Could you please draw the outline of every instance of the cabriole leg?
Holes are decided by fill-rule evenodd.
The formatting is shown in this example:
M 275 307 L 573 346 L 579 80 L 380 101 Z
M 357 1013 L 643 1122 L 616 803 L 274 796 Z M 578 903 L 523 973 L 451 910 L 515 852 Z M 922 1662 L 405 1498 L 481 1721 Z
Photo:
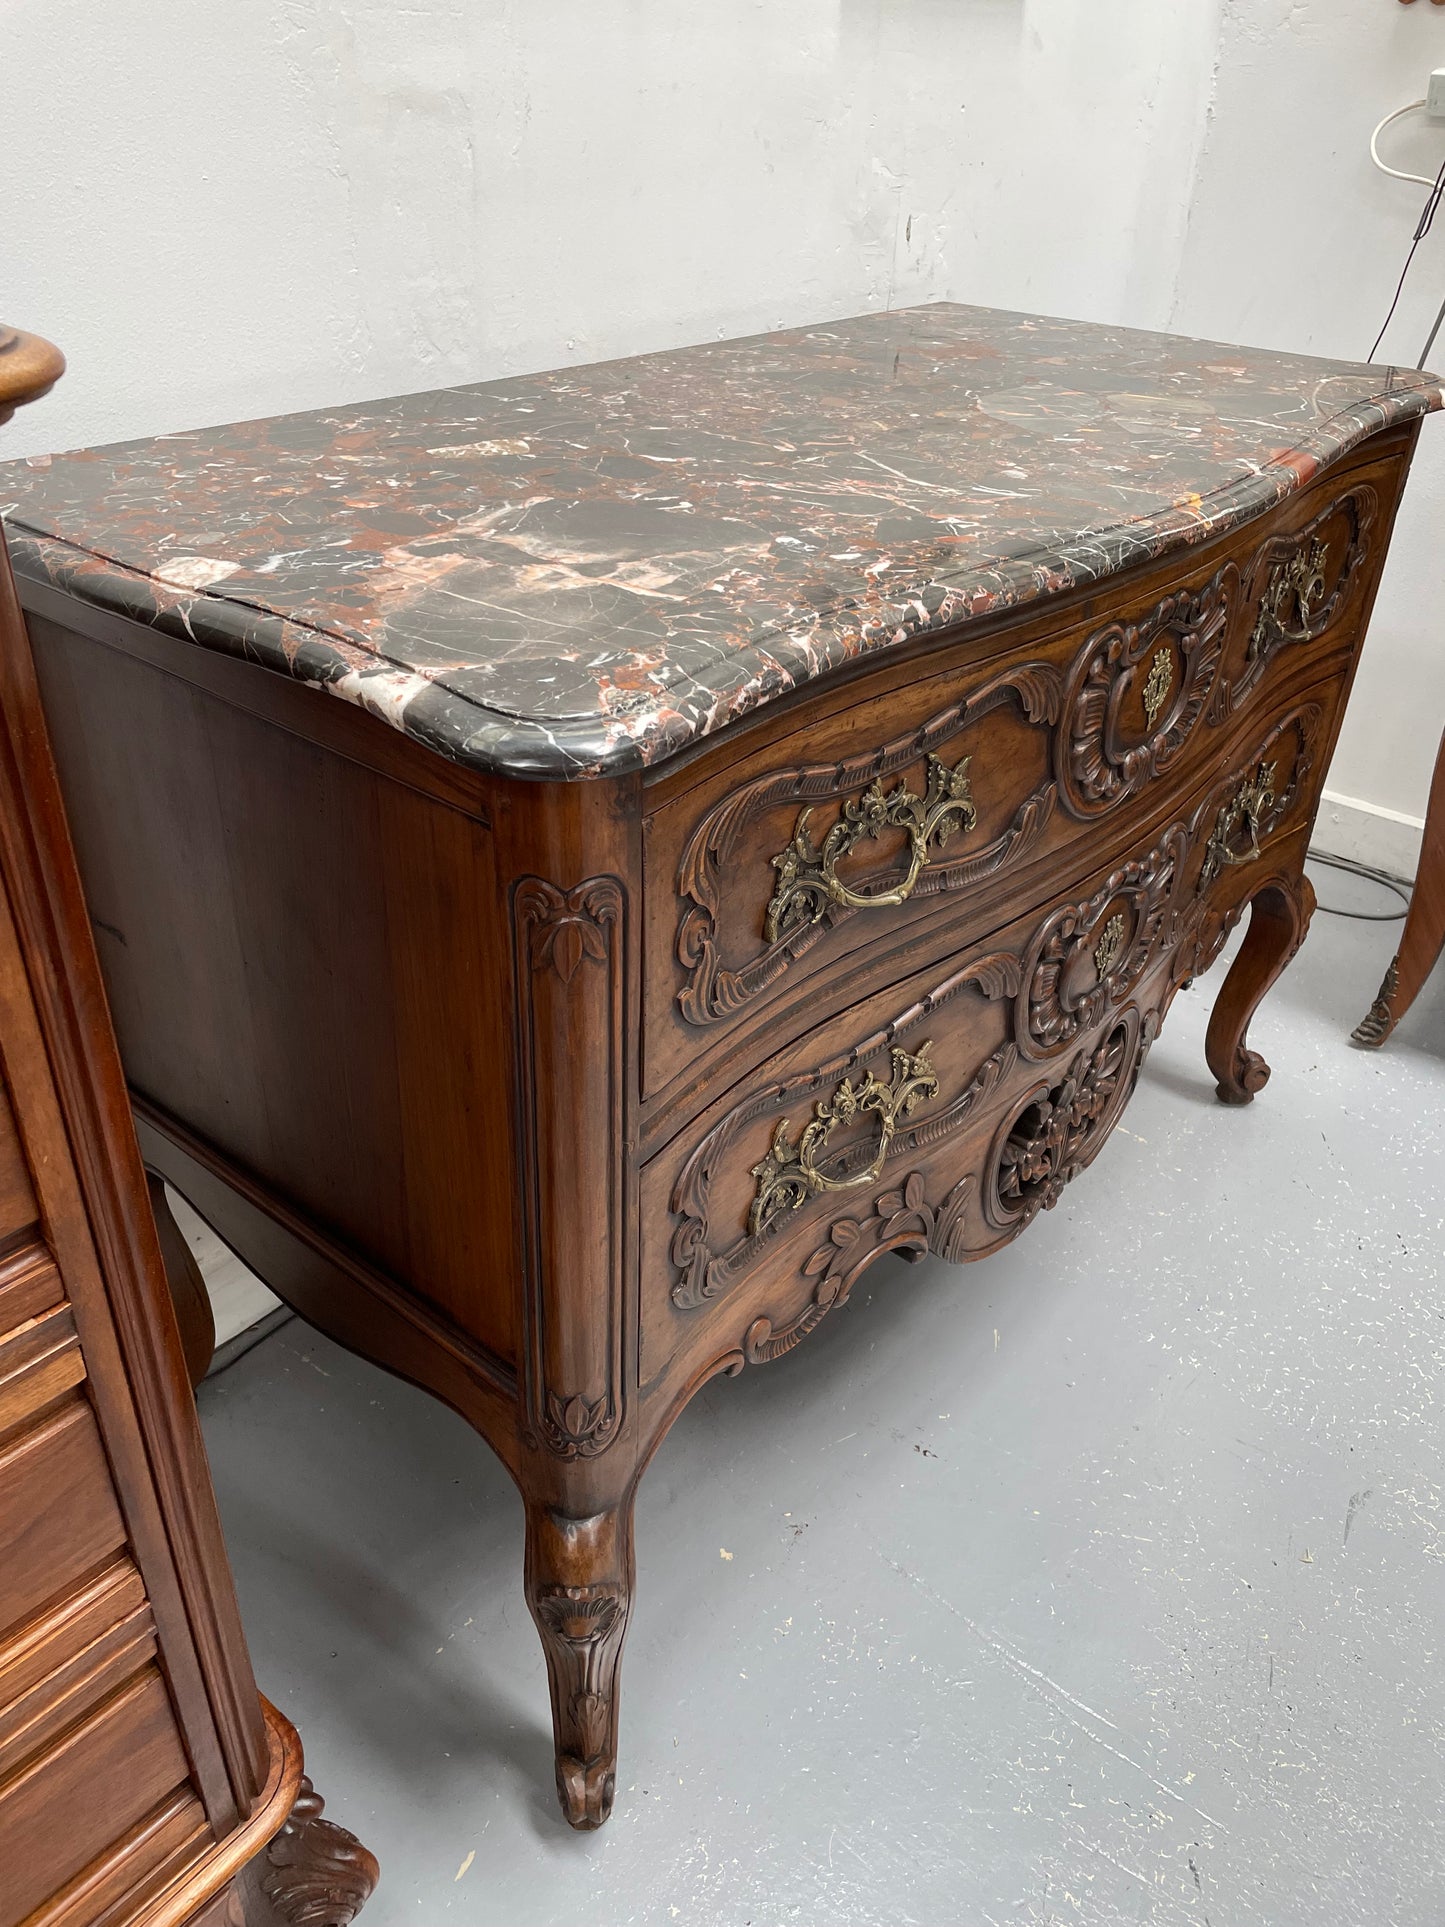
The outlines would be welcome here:
M 557 1787 L 565 1818 L 576 1829 L 601 1827 L 612 1809 L 616 1773 L 619 1663 L 630 1610 L 634 1579 L 632 1490 L 620 1502 L 588 1517 L 572 1517 L 534 1499 L 527 1502 L 526 1595 L 545 1650 L 553 1710 Z
M 1435 767 L 1415 885 L 1398 954 L 1391 962 L 1372 1008 L 1353 1033 L 1354 1042 L 1371 1048 L 1381 1045 L 1408 1010 L 1431 973 L 1445 946 L 1445 740 L 1443 736 Z
M 1261 1001 L 1290 961 L 1305 936 L 1315 905 L 1315 894 L 1307 876 L 1277 878 L 1264 885 L 1252 899 L 1247 934 L 1215 1001 L 1207 1032 L 1205 1049 L 1207 1062 L 1217 1081 L 1217 1095 L 1223 1103 L 1247 1104 L 1269 1079 L 1270 1068 L 1262 1057 L 1246 1047 L 1246 1031 Z

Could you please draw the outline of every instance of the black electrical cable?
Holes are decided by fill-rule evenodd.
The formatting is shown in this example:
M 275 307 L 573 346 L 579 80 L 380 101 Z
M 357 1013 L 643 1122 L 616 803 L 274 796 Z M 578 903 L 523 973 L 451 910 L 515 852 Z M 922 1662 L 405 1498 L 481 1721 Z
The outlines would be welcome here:
M 1445 162 L 1442 163 L 1426 200 L 1389 309 L 1367 360 L 1373 361 L 1396 310 L 1411 265 L 1420 243 L 1430 230 L 1442 196 L 1445 192 Z
M 1418 365 L 1423 369 L 1427 364 L 1429 355 L 1442 324 L 1445 320 L 1445 299 L 1444 299 L 1418 358 Z
M 1375 921 L 1397 921 L 1406 916 L 1411 898 L 1410 888 L 1383 870 L 1310 847 L 1307 851 L 1307 860 L 1320 863 L 1378 884 L 1392 891 L 1406 907 L 1397 911 L 1371 913 L 1344 909 L 1321 903 L 1317 907 L 1324 913 L 1354 920 Z

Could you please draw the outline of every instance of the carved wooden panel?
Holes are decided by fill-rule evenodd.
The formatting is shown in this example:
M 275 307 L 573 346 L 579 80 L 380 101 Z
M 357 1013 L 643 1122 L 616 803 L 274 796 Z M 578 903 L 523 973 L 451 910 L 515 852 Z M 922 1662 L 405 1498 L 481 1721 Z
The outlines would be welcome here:
M 1231 560 L 1200 588 L 1167 595 L 1136 618 L 1114 621 L 1089 636 L 1073 668 L 1056 745 L 1060 789 L 1067 806 L 1078 816 L 1089 817 L 1122 803 L 1172 768 L 1202 719 L 1218 673 L 1228 621 L 1238 592 L 1238 569 Z
M 1219 725 L 1228 725 L 1226 756 L 1274 662 L 1282 678 L 1304 660 L 1301 644 L 1332 650 L 1346 635 L 1379 507 L 1375 486 L 1361 478 L 1334 496 L 1305 498 L 1289 511 L 1302 527 L 1246 542 L 1183 585 L 1123 604 L 1115 615 L 1041 638 L 1036 654 L 1012 666 L 989 665 L 900 694 L 898 707 L 920 709 L 929 689 L 953 688 L 954 700 L 832 762 L 786 761 L 725 787 L 700 786 L 686 837 L 656 846 L 679 851 L 674 875 L 649 870 L 645 1093 L 661 1095 L 686 1064 L 705 1060 L 727 1075 L 723 1039 L 738 1035 L 760 1053 L 772 1012 L 789 1033 L 814 1020 L 807 996 L 817 983 L 833 1001 L 844 960 L 876 981 L 915 944 L 941 959 L 972 937 L 1024 867 L 1075 862 L 1119 808 L 1165 809 L 1184 800 L 1220 752 Z M 665 931 L 657 900 L 670 886 L 678 903 L 667 964 L 658 957 Z
M 927 897 L 970 887 L 1016 860 L 1035 842 L 1054 805 L 1053 782 L 1039 780 L 1008 799 L 1005 827 L 985 843 L 965 843 L 978 818 L 971 795 L 938 798 L 955 806 L 951 814 L 920 815 L 910 852 L 882 869 L 863 860 L 839 890 L 841 858 L 863 850 L 885 830 L 905 828 L 901 797 L 915 798 L 902 781 L 885 797 L 883 781 L 925 760 L 961 784 L 969 759 L 957 757 L 957 741 L 995 710 L 1011 704 L 1031 723 L 1047 727 L 1057 718 L 1060 696 L 1058 671 L 1038 661 L 989 677 L 972 696 L 952 704 L 898 738 L 829 767 L 783 767 L 730 793 L 704 815 L 684 849 L 676 883 L 683 905 L 675 944 L 684 978 L 676 1002 L 687 1023 L 704 1027 L 726 1018 L 773 986 L 830 928 L 860 913 L 877 915 L 909 896 Z M 765 855 L 748 836 L 753 825 L 782 802 L 799 805 L 789 841 Z M 734 884 L 737 865 L 747 865 L 748 884 L 728 893 L 731 914 L 750 920 L 742 929 L 722 931 L 724 884 Z M 739 967 L 724 962 L 726 949 L 738 945 L 755 953 Z M 816 811 L 829 804 L 837 808 L 827 832 L 816 830 Z
M 893 1016 L 864 1039 L 746 1092 L 724 1108 L 681 1161 L 669 1195 L 668 1295 L 675 1316 L 735 1301 L 744 1307 L 789 1264 L 808 1296 L 785 1317 L 748 1312 L 729 1369 L 783 1355 L 845 1299 L 862 1267 L 883 1250 L 934 1251 L 956 1260 L 982 1256 L 1026 1227 L 1096 1155 L 1124 1106 L 1174 988 L 1213 961 L 1275 839 L 1297 829 L 1316 792 L 1314 747 L 1323 723 L 1323 704 L 1308 701 L 1241 746 L 1230 772 L 1201 792 L 1139 852 L 1053 906 L 1026 914 L 963 957 L 947 975 L 901 1008 L 893 992 Z M 644 1309 L 644 1377 L 665 1341 L 655 1306 Z M 644 1278 L 657 1276 L 651 1254 L 644 1254 Z
M 1210 722 L 1218 724 L 1238 710 L 1282 651 L 1321 641 L 1341 618 L 1356 583 L 1364 579 L 1379 511 L 1378 492 L 1363 481 L 1339 495 L 1298 530 L 1272 536 L 1257 549 L 1246 571 L 1241 598 L 1247 629 L 1242 628 L 1241 641 L 1230 648 L 1226 673 L 1221 676 L 1210 706 Z

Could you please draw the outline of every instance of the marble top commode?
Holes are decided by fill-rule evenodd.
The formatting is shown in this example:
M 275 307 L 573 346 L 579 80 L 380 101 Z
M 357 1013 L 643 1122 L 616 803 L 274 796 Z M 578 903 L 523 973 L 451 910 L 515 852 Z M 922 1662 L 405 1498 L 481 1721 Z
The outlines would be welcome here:
M 652 764 L 862 654 L 1079 586 L 1224 531 L 1274 505 L 1372 432 L 1441 405 L 1440 383 L 1430 375 L 942 303 L 589 366 L 113 445 L 0 467 L 0 498 L 18 571 L 199 644 L 252 659 L 360 705 L 457 762 L 516 775 L 574 779 Z

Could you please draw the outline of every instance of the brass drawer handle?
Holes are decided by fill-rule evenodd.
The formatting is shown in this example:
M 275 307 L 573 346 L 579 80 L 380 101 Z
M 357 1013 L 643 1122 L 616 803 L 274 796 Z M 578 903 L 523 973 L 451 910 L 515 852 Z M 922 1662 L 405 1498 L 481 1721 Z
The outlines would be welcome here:
M 820 1101 L 795 1144 L 787 1119 L 779 1120 L 768 1155 L 750 1171 L 759 1185 L 749 1216 L 749 1233 L 754 1236 L 781 1211 L 795 1209 L 816 1193 L 848 1189 L 873 1183 L 881 1173 L 900 1118 L 906 1116 L 919 1100 L 937 1095 L 938 1080 L 930 1061 L 931 1042 L 924 1041 L 914 1056 L 893 1046 L 891 1082 L 883 1084 L 869 1071 L 857 1086 L 845 1077 L 827 1100 Z M 876 1154 L 867 1168 L 849 1178 L 829 1178 L 815 1162 L 836 1124 L 849 1122 L 864 1112 L 877 1113 L 881 1123 Z
M 965 756 L 951 769 L 933 754 L 927 757 L 928 781 L 922 798 L 911 792 L 903 782 L 886 795 L 879 781 L 846 805 L 819 847 L 808 832 L 811 806 L 800 812 L 790 845 L 771 860 L 779 880 L 765 913 L 764 929 L 767 942 L 821 920 L 831 902 L 859 910 L 901 904 L 910 896 L 934 848 L 942 849 L 956 829 L 971 830 L 978 823 L 968 775 L 970 758 Z M 853 891 L 837 876 L 837 864 L 861 842 L 878 837 L 891 828 L 904 829 L 910 841 L 910 861 L 905 875 L 890 889 L 865 895 Z
M 1261 855 L 1260 828 L 1263 820 L 1274 811 L 1277 799 L 1275 789 L 1277 764 L 1261 764 L 1254 775 L 1244 781 L 1220 810 L 1206 848 L 1201 881 L 1209 882 L 1223 867 L 1257 861 Z M 1236 852 L 1231 848 L 1231 839 L 1242 825 L 1247 829 L 1250 841 L 1247 850 Z
M 1311 640 L 1311 625 L 1326 597 L 1326 570 L 1328 555 L 1324 542 L 1314 537 L 1308 544 L 1272 567 L 1261 601 L 1248 652 L 1251 661 L 1274 643 Z

